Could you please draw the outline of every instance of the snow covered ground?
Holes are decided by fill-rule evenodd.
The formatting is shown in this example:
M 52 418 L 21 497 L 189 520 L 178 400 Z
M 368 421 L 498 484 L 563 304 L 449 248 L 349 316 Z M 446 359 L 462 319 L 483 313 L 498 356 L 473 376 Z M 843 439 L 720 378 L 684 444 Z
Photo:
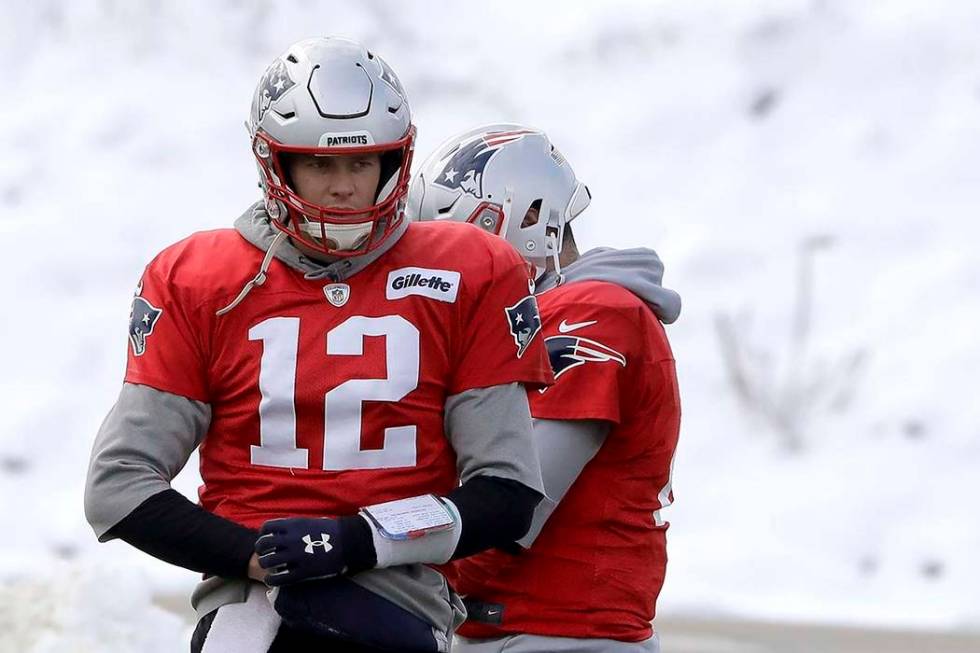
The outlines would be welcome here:
M 258 193 L 243 124 L 255 83 L 269 61 L 295 39 L 318 34 L 342 34 L 367 42 L 393 65 L 409 93 L 419 129 L 417 161 L 452 133 L 481 122 L 517 120 L 546 129 L 596 197 L 575 228 L 581 245 L 654 246 L 667 264 L 666 284 L 683 293 L 685 312 L 669 332 L 678 362 L 685 411 L 669 537 L 671 561 L 660 607 L 663 614 L 980 630 L 980 524 L 973 505 L 980 483 L 980 404 L 977 400 L 980 202 L 980 5 L 967 1 L 755 0 L 573 3 L 311 2 L 237 1 L 144 3 L 81 0 L 6 4 L 0 9 L 0 49 L 8 89 L 0 111 L 0 233 L 5 247 L 0 330 L 0 516 L 9 534 L 0 543 L 0 650 L 63 651 L 110 650 L 95 642 L 112 632 L 121 650 L 175 650 L 186 646 L 185 628 L 150 603 L 152 595 L 192 587 L 195 575 L 158 564 L 121 544 L 97 545 L 81 514 L 81 492 L 91 440 L 118 390 L 123 371 L 129 298 L 143 266 L 159 249 L 196 230 L 227 225 Z M 14 626 L 16 604 L 33 605 L 34 635 Z M 177 487 L 192 497 L 197 483 L 192 460 Z M 745 382 L 735 384 L 727 357 L 738 355 Z M 719 318 L 730 324 L 731 349 L 723 349 Z M 812 281 L 801 285 L 799 270 L 806 262 Z

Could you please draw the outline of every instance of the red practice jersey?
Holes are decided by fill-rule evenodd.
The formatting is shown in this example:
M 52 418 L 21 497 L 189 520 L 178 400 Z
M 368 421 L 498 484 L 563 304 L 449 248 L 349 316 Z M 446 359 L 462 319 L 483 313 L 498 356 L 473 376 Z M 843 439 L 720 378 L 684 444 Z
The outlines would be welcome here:
M 658 512 L 672 501 L 670 479 L 672 461 L 679 433 L 680 403 L 673 356 L 662 325 L 641 300 L 620 286 L 598 281 L 583 281 L 557 287 L 538 296 L 547 344 L 557 383 L 543 391 L 529 390 L 533 417 L 551 420 L 603 420 L 611 425 L 604 444 L 575 481 L 529 550 L 516 556 L 494 550 L 457 562 L 457 591 L 485 604 L 492 619 L 465 622 L 459 633 L 477 639 L 521 632 L 548 636 L 642 641 L 652 635 L 651 624 L 666 568 L 666 524 Z
M 264 254 L 231 229 L 199 233 L 165 250 L 146 268 L 134 305 L 126 380 L 210 404 L 211 426 L 200 448 L 200 503 L 208 510 L 254 529 L 270 518 L 289 516 L 333 516 L 354 514 L 360 506 L 425 493 L 446 494 L 458 485 L 455 455 L 443 431 L 445 397 L 473 389 L 520 381 L 535 387 L 552 379 L 546 351 L 537 332 L 540 327 L 525 264 L 507 243 L 466 224 L 414 223 L 388 252 L 354 276 L 340 283 L 311 279 L 275 258 L 263 285 L 257 286 L 232 310 L 218 317 L 215 312 L 230 303 L 258 270 Z

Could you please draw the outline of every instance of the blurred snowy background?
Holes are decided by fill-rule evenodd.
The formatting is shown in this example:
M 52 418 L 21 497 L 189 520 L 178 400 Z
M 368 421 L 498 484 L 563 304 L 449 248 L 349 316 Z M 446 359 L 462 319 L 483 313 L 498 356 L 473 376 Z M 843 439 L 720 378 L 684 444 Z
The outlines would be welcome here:
M 660 614 L 980 631 L 980 487 L 980 403 L 977 392 L 980 262 L 974 241 L 980 229 L 980 2 L 935 0 L 741 0 L 574 3 L 349 2 L 39 0 L 0 7 L 0 51 L 7 90 L 0 111 L 0 235 L 4 244 L 0 333 L 0 524 L 0 651 L 184 650 L 188 625 L 151 601 L 189 592 L 196 575 L 154 561 L 120 543 L 98 545 L 83 519 L 81 497 L 90 444 L 122 381 L 130 296 L 144 264 L 160 249 L 196 230 L 226 226 L 257 196 L 255 168 L 243 126 L 254 86 L 267 64 L 292 41 L 325 33 L 360 39 L 389 61 L 408 91 L 418 127 L 417 162 L 453 132 L 487 121 L 520 121 L 545 129 L 594 193 L 593 204 L 575 226 L 580 246 L 654 246 L 667 264 L 665 284 L 683 293 L 685 312 L 670 329 L 685 408 L 669 535 L 670 561 Z M 193 497 L 198 481 L 194 459 L 179 479 L 178 489 Z

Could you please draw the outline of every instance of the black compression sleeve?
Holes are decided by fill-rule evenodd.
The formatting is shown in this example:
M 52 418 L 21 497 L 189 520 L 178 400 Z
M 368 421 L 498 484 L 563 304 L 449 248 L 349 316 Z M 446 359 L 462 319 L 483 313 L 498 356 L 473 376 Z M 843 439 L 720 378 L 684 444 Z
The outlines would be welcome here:
M 247 578 L 248 562 L 253 552 L 258 533 L 207 511 L 189 500 L 175 490 L 167 489 L 147 499 L 107 532 L 108 536 L 120 539 L 160 560 L 198 572 L 231 578 Z
M 517 481 L 491 476 L 475 476 L 447 495 L 458 509 L 462 526 L 461 536 L 452 558 L 457 559 L 494 547 L 505 547 L 526 534 L 530 527 L 535 507 L 543 498 L 540 493 Z

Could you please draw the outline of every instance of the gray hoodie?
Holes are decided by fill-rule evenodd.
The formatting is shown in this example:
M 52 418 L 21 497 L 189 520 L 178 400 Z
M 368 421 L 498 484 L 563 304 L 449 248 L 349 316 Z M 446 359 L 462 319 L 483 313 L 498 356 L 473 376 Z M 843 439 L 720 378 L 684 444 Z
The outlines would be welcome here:
M 606 247 L 591 249 L 562 270 L 560 277 L 551 271 L 542 276 L 535 291 L 539 293 L 562 284 L 588 280 L 609 282 L 625 288 L 644 301 L 662 323 L 670 324 L 676 321 L 681 311 L 681 299 L 678 293 L 662 286 L 664 267 L 659 257 L 653 249 L 637 248 L 618 250 Z
M 274 257 L 295 269 L 302 272 L 310 279 L 322 279 L 331 278 L 337 281 L 349 278 L 376 260 L 392 247 L 400 238 L 407 228 L 409 222 L 403 221 L 391 236 L 377 249 L 362 256 L 338 259 L 328 263 L 313 260 L 303 254 L 286 239 L 276 245 Z M 268 251 L 277 237 L 281 232 L 274 228 L 262 203 L 258 202 L 245 211 L 234 223 L 234 227 L 244 239 L 262 251 Z

